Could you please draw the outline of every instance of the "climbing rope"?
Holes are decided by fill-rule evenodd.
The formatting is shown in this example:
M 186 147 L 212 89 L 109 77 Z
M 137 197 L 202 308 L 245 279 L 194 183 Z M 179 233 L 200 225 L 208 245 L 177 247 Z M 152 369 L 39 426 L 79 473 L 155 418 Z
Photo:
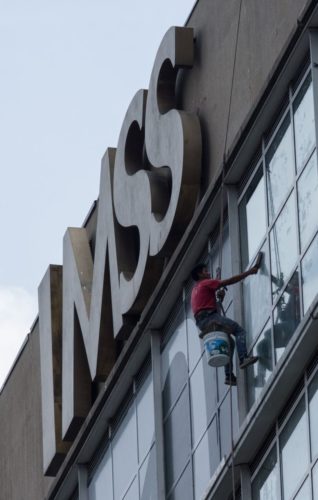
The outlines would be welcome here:
M 237 55 L 238 41 L 242 7 L 242 0 L 240 0 L 236 33 L 235 48 L 233 66 L 230 90 L 229 106 L 228 109 L 226 127 L 223 155 L 223 157 L 221 187 L 220 213 L 219 244 L 219 274 L 221 279 L 222 265 L 223 243 L 224 209 L 224 195 L 225 173 L 225 161 L 227 144 L 231 110 L 232 102 L 234 80 L 236 64 Z M 232 491 L 233 500 L 235 500 L 235 475 L 234 452 L 234 443 L 233 420 L 233 404 L 232 385 L 230 385 L 230 409 L 231 453 Z M 230 355 L 230 374 L 232 374 L 233 367 L 232 366 L 232 359 Z M 223 314 L 225 315 L 224 309 Z

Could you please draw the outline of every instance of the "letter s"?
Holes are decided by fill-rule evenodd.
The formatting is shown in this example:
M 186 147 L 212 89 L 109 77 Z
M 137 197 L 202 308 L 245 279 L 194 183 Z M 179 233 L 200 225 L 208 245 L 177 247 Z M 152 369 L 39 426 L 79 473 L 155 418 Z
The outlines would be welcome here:
M 168 198 L 168 204 L 158 209 L 153 207 L 151 220 L 150 243 L 150 255 L 156 255 L 164 246 L 168 253 L 175 247 L 186 228 L 193 214 L 198 194 L 201 170 L 201 152 L 202 148 L 200 124 L 197 115 L 175 109 L 175 87 L 178 68 L 192 67 L 194 54 L 193 29 L 174 27 L 169 29 L 162 41 L 157 54 L 150 80 L 149 89 L 147 99 L 145 129 L 145 142 L 147 156 L 152 166 L 165 181 L 156 185 L 157 194 L 152 185 L 152 200 Z M 166 189 L 161 188 L 166 184 Z

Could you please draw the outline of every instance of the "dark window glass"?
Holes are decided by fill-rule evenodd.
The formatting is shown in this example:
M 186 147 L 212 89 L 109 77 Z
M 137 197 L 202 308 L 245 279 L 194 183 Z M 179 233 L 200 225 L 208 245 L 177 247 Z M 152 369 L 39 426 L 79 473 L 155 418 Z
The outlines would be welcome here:
M 140 500 L 158 500 L 157 494 L 156 467 L 156 461 L 155 446 L 153 446 L 148 456 L 140 469 L 139 476 Z
M 318 428 L 317 424 L 318 408 L 318 372 L 317 372 L 309 387 L 309 404 L 310 426 L 310 432 L 311 450 L 312 460 L 318 455 Z
M 241 242 L 242 266 L 245 269 L 247 265 L 255 254 L 261 244 L 266 232 L 266 213 L 264 180 L 262 172 L 262 168 L 260 168 L 251 182 L 242 201 L 241 201 L 239 210 Z
M 302 262 L 302 276 L 303 292 L 304 312 L 305 314 L 311 304 L 317 293 L 318 289 L 318 238 L 317 235 L 315 239 L 312 243 L 305 255 Z
M 191 469 L 190 465 L 188 465 L 182 475 L 176 486 L 169 496 L 167 500 L 193 500 L 193 483 L 192 478 Z
M 304 83 L 294 102 L 294 118 L 295 138 L 296 160 L 297 168 L 300 169 L 312 151 L 316 141 L 315 134 L 314 114 L 313 93 L 311 77 L 310 73 Z
M 162 378 L 163 400 L 163 410 L 165 416 L 182 390 L 188 378 L 187 349 L 187 336 L 185 319 L 183 309 L 182 308 L 173 327 L 174 329 L 174 333 L 163 350 L 161 355 L 162 367 Z
M 260 269 L 256 275 L 253 275 L 245 279 L 243 283 L 244 305 L 244 310 L 245 328 L 247 331 L 248 344 L 250 345 L 260 332 L 264 326 L 269 316 L 271 304 L 270 289 L 270 279 L 269 262 L 267 244 L 265 244 L 261 250 L 263 254 L 263 257 Z
M 280 437 L 281 463 L 284 499 L 288 499 L 295 493 L 301 479 L 304 475 L 309 463 L 308 435 L 307 422 L 305 407 L 305 400 L 303 397 L 291 416 Z
M 280 489 L 279 474 L 276 449 L 274 446 L 267 458 L 265 460 L 255 478 L 252 484 L 252 500 L 280 500 L 280 495 L 279 491 Z
M 113 491 L 112 468 L 111 451 L 109 446 L 102 460 L 94 474 L 88 489 L 89 495 L 90 500 L 98 500 L 103 497 L 113 499 Z
M 317 161 L 317 154 L 315 152 L 300 177 L 298 183 L 298 210 L 300 234 L 301 248 L 303 250 L 317 227 L 318 199 L 318 184 Z
M 288 279 L 292 269 L 295 264 L 298 254 L 298 249 L 297 230 L 295 212 L 295 201 L 294 194 L 292 193 L 276 222 L 270 234 L 271 257 L 272 271 L 272 294 L 276 293 L 277 286 L 274 282 L 280 282 L 282 286 Z
M 220 461 L 220 454 L 218 442 L 216 419 L 215 417 L 214 419 L 200 442 L 193 455 L 194 482 L 195 494 L 195 500 L 201 500 L 203 493 L 207 486 Z
M 248 391 L 249 407 L 251 407 L 254 402 L 258 397 L 262 389 L 266 383 L 273 370 L 272 347 L 272 343 L 271 322 L 268 321 L 254 348 L 254 354 L 258 356 L 259 358 L 258 362 L 247 368 L 248 384 Z
M 178 478 L 191 454 L 191 427 L 190 420 L 189 397 L 187 387 L 181 395 L 171 413 L 164 424 L 165 458 L 166 489 L 168 493 L 173 484 Z
M 300 306 L 299 283 L 299 272 L 296 270 L 280 298 L 274 311 L 274 342 L 276 358 L 277 361 L 283 353 L 288 343 L 300 321 Z
M 294 171 L 293 148 L 290 120 L 289 114 L 288 114 L 276 134 L 266 155 L 266 163 L 268 198 L 268 203 L 270 219 L 271 221 L 276 216 L 280 207 L 284 201 L 293 182 L 294 176 Z
M 228 455 L 231 450 L 231 412 L 230 397 L 232 397 L 233 423 L 233 432 L 234 440 L 237 435 L 238 431 L 238 413 L 237 392 L 235 388 L 232 388 L 231 394 L 229 390 L 227 395 L 220 407 L 219 414 L 220 435 L 221 447 L 221 456 Z
M 190 381 L 191 414 L 192 432 L 192 440 L 194 446 L 202 436 L 208 425 L 216 409 L 217 399 L 216 370 L 208 365 L 206 360 L 206 356 L 204 354 L 196 367 L 191 376 Z

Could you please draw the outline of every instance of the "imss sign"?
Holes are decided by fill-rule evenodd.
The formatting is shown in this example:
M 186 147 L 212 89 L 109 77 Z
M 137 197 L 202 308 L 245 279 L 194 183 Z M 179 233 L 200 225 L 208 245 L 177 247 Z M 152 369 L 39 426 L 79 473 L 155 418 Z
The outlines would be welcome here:
M 55 475 L 91 406 L 91 381 L 105 380 L 115 361 L 115 339 L 130 331 L 136 317 L 141 313 L 162 271 L 163 260 L 171 255 L 193 214 L 198 193 L 201 169 L 201 134 L 198 116 L 175 108 L 175 86 L 179 68 L 190 68 L 193 64 L 194 46 L 192 28 L 171 28 L 162 40 L 153 67 L 148 91 L 139 90 L 130 103 L 121 129 L 117 149 L 108 149 L 102 161 L 95 241 L 93 251 L 85 228 L 69 228 L 64 237 L 63 266 L 50 266 L 39 287 L 39 317 L 40 337 L 44 470 L 47 475 Z

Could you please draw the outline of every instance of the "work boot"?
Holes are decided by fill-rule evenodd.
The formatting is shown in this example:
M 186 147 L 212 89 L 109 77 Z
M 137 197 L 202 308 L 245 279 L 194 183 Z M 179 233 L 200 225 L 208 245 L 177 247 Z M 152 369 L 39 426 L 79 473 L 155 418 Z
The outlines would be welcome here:
M 237 381 L 236 376 L 232 373 L 233 374 L 226 375 L 224 383 L 227 385 L 235 386 L 237 385 Z
M 257 356 L 248 356 L 250 357 L 246 357 L 241 360 L 240 361 L 240 365 L 239 365 L 241 369 L 243 369 L 252 364 L 256 363 L 258 361 L 259 357 Z

